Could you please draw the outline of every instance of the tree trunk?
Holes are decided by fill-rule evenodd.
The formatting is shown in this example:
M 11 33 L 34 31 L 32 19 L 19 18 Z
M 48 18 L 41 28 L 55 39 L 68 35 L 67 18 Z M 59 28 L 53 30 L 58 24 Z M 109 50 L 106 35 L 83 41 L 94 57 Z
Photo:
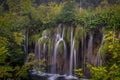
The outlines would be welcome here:
M 24 48 L 25 60 L 26 62 L 26 58 L 28 54 L 28 27 L 25 27 L 25 32 L 24 33 L 25 37 L 24 42 Z

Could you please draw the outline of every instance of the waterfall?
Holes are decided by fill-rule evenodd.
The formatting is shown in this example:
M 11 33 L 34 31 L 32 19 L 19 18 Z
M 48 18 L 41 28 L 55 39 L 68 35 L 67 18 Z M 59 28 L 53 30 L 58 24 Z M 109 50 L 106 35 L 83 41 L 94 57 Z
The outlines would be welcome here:
M 35 50 L 36 58 L 38 62 L 39 63 L 39 61 L 42 59 L 40 58 L 44 58 L 46 56 L 45 53 L 46 48 L 46 44 L 47 43 L 42 43 L 43 39 L 47 39 L 47 33 L 46 29 L 43 33 L 41 38 L 39 38 L 35 45 Z M 43 44 L 43 49 L 41 51 L 42 45 Z M 38 63 L 39 69 L 40 67 L 40 63 L 39 65 Z
M 85 62 L 85 58 L 84 54 L 85 56 L 84 51 L 84 36 L 83 34 L 81 41 L 81 48 L 82 60 L 82 65 L 81 65 L 83 69 L 84 72 L 85 70 L 85 64 L 86 60 Z
M 56 42 L 61 38 L 61 32 L 60 34 L 61 29 L 61 25 L 63 24 L 59 24 L 57 29 L 57 33 L 55 38 Z
M 69 71 L 69 75 L 72 75 L 73 65 L 73 56 L 74 46 L 74 42 L 73 31 L 73 27 L 71 27 L 71 44 L 70 48 L 71 46 L 70 53 L 70 63 L 69 61 L 70 66 Z
M 39 64 L 39 62 L 43 59 L 45 59 L 46 60 L 45 65 L 46 65 L 45 67 L 46 73 L 40 73 L 39 75 L 41 76 L 46 75 L 48 80 L 55 80 L 53 79 L 59 80 L 58 77 L 61 77 L 65 79 L 66 80 L 74 80 L 72 79 L 76 80 L 75 75 L 73 72 L 74 69 L 78 68 L 82 68 L 83 72 L 85 76 L 89 77 L 89 70 L 86 65 L 87 62 L 96 66 L 97 65 L 102 65 L 102 60 L 100 54 L 101 47 L 103 43 L 105 36 L 103 33 L 101 37 L 101 31 L 99 31 L 97 35 L 95 33 L 94 36 L 92 31 L 89 35 L 89 33 L 82 33 L 80 31 L 81 29 L 76 30 L 78 28 L 68 27 L 62 27 L 62 24 L 59 24 L 55 29 L 51 28 L 53 29 L 48 30 L 48 29 L 44 31 L 41 38 L 39 38 L 35 45 L 35 55 L 36 59 L 38 62 L 35 66 L 40 69 L 44 67 Z M 96 45 L 96 43 L 100 43 L 100 47 L 99 45 Z M 49 32 L 49 36 L 48 34 L 47 32 Z M 78 36 L 76 37 L 76 33 Z M 75 46 L 77 43 L 77 47 Z M 96 36 L 99 35 L 100 33 L 100 36 Z M 100 38 L 100 40 L 98 39 L 97 38 Z M 95 42 L 93 42 L 93 40 L 95 41 Z M 96 51 L 97 49 L 99 50 L 97 51 Z M 83 35 L 81 36 L 78 35 Z M 96 41 L 95 40 L 97 39 L 97 41 Z M 75 30 L 74 32 L 74 28 Z M 51 30 L 51 32 L 49 31 Z M 95 48 L 94 46 L 95 44 Z M 99 49 L 97 48 L 99 47 Z M 94 51 L 94 55 L 93 53 Z M 47 51 L 48 50 L 50 51 Z
M 77 63 L 76 56 L 77 58 L 76 54 L 76 50 L 74 48 L 74 69 L 78 68 L 77 67 Z
M 90 38 L 89 39 L 88 44 L 87 57 L 87 61 L 91 63 L 92 56 L 93 48 L 93 36 L 94 35 L 90 34 Z
M 95 59 L 95 61 L 94 65 L 97 66 L 97 65 L 100 66 L 102 65 L 102 60 L 100 54 L 101 47 L 104 41 L 105 37 L 104 33 L 103 33 L 101 42 L 100 47 L 98 50 L 97 55 Z
M 63 28 L 62 37 L 63 39 L 64 37 L 64 32 L 65 28 Z
M 57 31 L 56 38 L 56 42 L 54 48 L 53 58 L 52 63 L 53 66 L 51 68 L 51 73 L 57 73 L 57 71 L 55 70 L 57 70 L 56 66 L 57 62 L 56 64 L 57 60 L 58 48 L 60 43 L 62 42 L 64 47 L 64 60 L 66 57 L 66 45 L 64 39 L 63 40 L 64 34 L 64 30 L 63 28 L 62 35 L 61 37 L 59 30 Z M 61 24 L 59 24 L 58 28 L 61 29 Z M 65 62 L 65 64 L 66 64 L 66 63 Z
M 39 61 L 39 57 L 38 50 L 38 43 L 36 41 L 35 46 L 35 52 L 34 50 L 35 54 L 35 58 L 38 60 L 36 61 Z
M 51 71 L 53 72 L 51 73 L 56 73 L 56 64 L 57 58 L 56 60 L 58 52 L 58 47 L 61 41 L 62 43 L 63 41 L 64 49 L 65 53 L 66 51 L 66 45 L 63 39 L 64 38 L 60 38 L 60 40 L 58 40 L 58 41 L 55 45 L 53 57 L 53 61 L 51 62 L 53 62 L 53 66 Z

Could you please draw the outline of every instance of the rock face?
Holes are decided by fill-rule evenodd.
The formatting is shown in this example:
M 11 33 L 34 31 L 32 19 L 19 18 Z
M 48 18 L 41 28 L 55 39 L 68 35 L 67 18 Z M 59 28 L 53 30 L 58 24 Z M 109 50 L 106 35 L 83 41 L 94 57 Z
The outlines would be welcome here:
M 59 23 L 58 27 L 57 27 L 53 29 L 53 28 L 43 31 L 43 35 L 38 40 L 36 43 L 35 49 L 35 53 L 36 59 L 38 62 L 44 59 L 46 60 L 45 65 L 46 63 L 46 67 L 44 67 L 46 71 L 47 73 L 60 74 L 65 75 L 63 74 L 70 75 L 74 75 L 74 69 L 81 68 L 82 68 L 83 72 L 85 76 L 89 77 L 89 70 L 87 67 L 87 63 L 89 63 L 95 66 L 103 65 L 102 64 L 102 60 L 100 54 L 100 48 L 104 40 L 104 36 L 105 37 L 103 33 L 104 30 L 101 29 L 91 30 L 88 31 L 84 29 L 84 27 L 77 26 L 77 27 L 68 26 L 60 24 Z M 36 67 L 40 68 L 44 68 L 40 64 L 36 64 Z M 85 79 L 80 79 L 83 80 L 87 80 Z

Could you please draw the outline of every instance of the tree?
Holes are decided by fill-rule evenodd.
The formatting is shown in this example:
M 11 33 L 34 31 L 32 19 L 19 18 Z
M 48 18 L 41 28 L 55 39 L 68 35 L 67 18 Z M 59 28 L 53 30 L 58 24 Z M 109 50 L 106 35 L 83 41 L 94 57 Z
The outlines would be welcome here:
M 74 22 L 74 18 L 76 13 L 75 6 L 75 2 L 73 1 L 67 0 L 69 1 L 64 2 L 64 4 L 62 8 L 61 12 L 59 16 L 59 22 L 67 23 L 70 24 L 70 23 L 73 24 L 70 22 Z

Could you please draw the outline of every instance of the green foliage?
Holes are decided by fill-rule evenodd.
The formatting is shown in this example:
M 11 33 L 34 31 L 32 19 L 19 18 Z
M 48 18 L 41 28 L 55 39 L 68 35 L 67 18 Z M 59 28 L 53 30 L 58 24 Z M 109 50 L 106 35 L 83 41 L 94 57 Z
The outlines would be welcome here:
M 9 80 L 14 79 L 21 80 L 22 77 L 22 79 L 26 76 L 24 75 L 25 74 L 28 74 L 27 70 L 29 69 L 25 69 L 24 64 L 24 59 L 23 46 L 24 35 L 22 34 L 23 32 L 24 27 L 29 25 L 30 19 L 28 16 L 29 15 L 22 15 L 25 14 L 31 13 L 29 11 L 25 10 L 21 11 L 23 10 L 21 10 L 23 6 L 24 5 L 28 6 L 25 4 L 21 3 L 21 1 L 17 1 L 7 0 L 6 4 L 9 6 L 9 11 L 5 12 L 5 11 L 1 9 L 3 8 L 4 10 L 3 6 L 1 6 L 0 11 L 1 11 L 0 14 L 0 29 L 1 27 L 0 32 L 0 79 L 3 80 L 3 79 L 6 80 L 11 79 Z M 18 79 L 17 75 L 18 76 L 17 74 L 22 72 L 19 71 L 23 71 L 24 68 L 24 73 L 23 75 L 21 75 L 19 74 L 20 77 Z M 28 5 L 30 4 L 28 3 L 27 3 Z M 27 66 L 26 66 L 26 67 L 30 68 Z M 29 9 L 31 12 L 30 8 Z M 24 12 L 25 11 L 27 12 Z
M 8 52 L 7 46 L 7 42 L 6 38 L 2 37 L 0 37 L 0 64 L 5 64 L 6 62 L 7 56 L 9 55 Z
M 89 65 L 87 65 L 89 69 L 90 67 L 90 71 L 92 78 L 92 80 L 107 80 L 108 75 L 107 72 L 106 67 L 101 66 L 97 67 L 93 67 L 92 65 L 88 64 Z
M 13 34 L 15 41 L 18 45 L 21 45 L 24 39 L 24 37 L 22 33 L 20 32 L 14 32 Z
M 19 65 L 20 66 L 24 64 L 24 60 L 25 56 L 22 50 L 20 49 L 12 49 L 9 56 L 8 57 L 10 65 L 12 65 L 14 67 Z
M 111 15 L 110 15 L 108 19 L 109 19 L 108 25 L 111 26 L 112 26 L 112 28 L 117 30 L 118 29 L 120 28 L 120 19 L 119 14 L 120 10 L 116 11 L 112 11 L 114 12 L 111 11 Z
M 87 66 L 90 68 L 90 72 L 93 80 L 119 80 L 120 78 L 120 72 L 119 74 L 120 70 L 120 53 L 119 55 L 120 51 L 120 41 L 115 35 L 113 32 L 114 31 L 109 31 L 106 36 L 105 41 L 103 45 L 101 51 L 102 49 L 101 53 L 102 51 L 101 55 L 102 53 L 104 60 L 104 64 L 103 66 L 95 67 L 94 67 L 90 65 Z
M 0 56 L 1 60 L 0 58 L 0 63 L 5 63 L 6 58 L 7 56 L 5 55 L 9 55 L 7 53 L 7 51 L 5 47 L 1 47 L 0 50 Z
M 119 43 L 120 45 L 120 40 L 117 38 L 116 37 L 114 33 L 112 32 L 114 31 L 108 31 L 110 32 L 106 35 L 105 44 L 107 44 L 106 48 L 107 46 L 107 51 L 105 52 L 113 55 L 112 58 L 116 59 L 119 58 L 120 54 L 119 56 L 120 47 Z M 103 46 L 104 46 L 104 45 L 103 44 Z
M 76 75 L 78 75 L 80 77 L 85 77 L 83 73 L 82 74 L 82 69 L 75 69 L 74 71 Z
M 65 32 L 66 38 L 65 36 L 66 41 L 70 43 L 70 36 L 71 38 L 70 34 L 71 30 L 70 28 L 66 28 L 68 29 L 64 29 L 67 30 Z M 66 26 L 65 25 L 65 27 L 66 27 Z
M 13 71 L 13 68 L 9 66 L 5 65 L 7 66 L 0 66 L 0 78 L 2 78 L 6 79 L 6 77 L 12 77 L 12 74 L 9 72 Z
M 120 68 L 119 70 L 120 66 L 119 63 L 115 64 L 117 63 L 113 63 L 111 67 L 110 65 L 108 76 L 109 74 L 109 78 L 107 79 L 111 79 L 118 80 L 120 79 L 120 72 L 119 74 L 120 70 Z
M 0 80 L 2 78 L 7 79 L 4 77 L 11 77 L 12 75 L 12 74 L 8 72 L 12 71 L 12 67 L 9 66 L 6 60 L 7 60 L 7 56 L 9 55 L 7 47 L 7 39 L 3 37 L 0 37 Z
M 36 43 L 36 42 L 40 36 L 39 34 L 36 34 L 32 35 L 29 39 L 29 44 L 33 43 L 31 42 L 35 43 Z
M 3 15 L 4 11 L 3 13 L 3 8 L 4 7 L 0 6 L 0 15 Z
M 76 15 L 75 6 L 75 2 L 73 1 L 67 0 L 69 1 L 64 2 L 64 5 L 63 6 L 60 14 L 59 17 L 60 18 L 59 21 L 65 23 L 69 23 L 69 24 L 74 21 L 75 13 Z
M 111 5 L 105 0 L 101 2 L 99 6 L 95 8 L 92 5 L 89 10 L 85 9 L 76 7 L 76 3 L 74 1 L 68 0 L 62 3 L 58 4 L 54 2 L 48 3 L 46 6 L 45 4 L 37 5 L 35 4 L 34 0 L 5 0 L 5 2 L 3 1 L 5 3 L 0 3 L 0 80 L 6 80 L 10 79 L 21 80 L 26 80 L 28 75 L 28 70 L 32 68 L 34 63 L 38 63 L 32 58 L 35 56 L 31 53 L 28 59 L 28 63 L 24 63 L 25 57 L 23 49 L 24 45 L 23 42 L 26 36 L 22 33 L 26 30 L 25 29 L 28 31 L 29 37 L 29 47 L 33 47 L 33 43 L 35 43 L 37 39 L 40 35 L 40 32 L 44 29 L 54 27 L 59 23 L 67 24 L 67 26 L 63 27 L 68 27 L 68 25 L 73 26 L 77 26 L 76 30 L 75 31 L 75 47 L 77 47 L 80 39 L 86 31 L 85 30 L 102 27 L 104 27 L 107 29 L 114 29 L 114 31 L 119 31 L 120 29 L 120 7 L 119 3 Z M 112 79 L 119 80 L 120 72 L 120 68 L 119 70 L 120 64 L 120 59 L 119 61 L 120 53 L 119 55 L 120 49 L 120 40 L 115 37 L 115 33 L 113 36 L 113 32 L 107 35 L 106 40 L 102 47 L 101 52 L 103 57 L 105 61 L 103 67 L 90 67 L 93 75 L 93 78 L 98 79 L 104 79 L 102 78 L 106 72 L 106 70 L 108 75 L 106 79 L 110 80 Z M 41 43 L 49 44 L 49 52 L 53 50 L 51 46 L 53 43 L 53 41 L 45 39 L 41 39 Z M 67 36 L 65 39 L 68 44 L 70 43 L 70 28 L 69 28 L 65 29 L 65 36 Z M 42 61 L 38 62 L 41 66 L 46 66 L 44 63 L 46 62 L 44 58 Z M 81 71 L 83 70 L 79 69 L 75 72 L 80 76 L 82 76 Z M 51 32 L 48 31 L 48 34 L 50 38 L 53 34 L 55 32 L 51 30 Z M 63 44 L 61 43 L 60 47 L 62 52 L 62 50 Z M 110 58 L 106 62 L 106 57 Z M 7 10 L 4 8 L 8 7 L 8 9 Z M 6 6 L 2 4 L 6 4 L 8 6 Z M 80 37 L 77 37 L 79 33 Z M 44 68 L 40 70 L 44 71 Z M 95 2 L 95 0 L 92 1 Z M 84 2 L 87 0 L 83 1 Z
M 84 26 L 86 21 L 85 20 L 86 17 L 88 13 L 86 9 L 81 8 L 77 8 L 76 11 L 75 18 L 74 16 L 75 21 L 74 24 L 76 25 L 81 24 L 79 25 Z
M 76 49 L 79 47 L 79 41 L 82 40 L 83 36 L 85 33 L 85 29 L 79 25 L 77 25 L 77 27 L 75 29 L 74 39 L 75 41 L 75 45 L 74 45 Z M 79 37 L 78 35 L 79 33 Z
M 46 60 L 44 58 L 39 61 L 34 62 L 39 66 L 41 66 L 41 68 L 37 67 L 34 67 L 34 69 L 36 69 L 38 71 L 45 72 L 46 63 L 45 65 Z
M 49 6 L 47 6 L 44 4 L 39 5 L 36 10 L 32 13 L 32 15 L 36 21 L 41 21 L 46 28 L 46 24 L 47 26 L 47 27 L 52 24 L 55 24 L 57 18 L 60 13 L 61 9 L 61 7 L 62 5 L 57 6 L 59 5 L 54 2 L 52 2 L 47 5 Z
M 28 62 L 22 66 L 21 67 L 17 66 L 15 67 L 16 73 L 16 78 L 19 79 L 27 79 L 29 74 L 28 75 L 29 72 L 28 71 L 32 69 L 34 66 L 35 62 L 36 62 L 34 58 L 36 56 L 32 53 L 31 52 L 28 56 L 27 60 Z M 18 71 L 18 72 L 17 73 L 17 71 Z
M 32 3 L 36 0 L 20 0 L 21 13 L 20 11 L 20 13 L 25 15 L 26 14 L 30 14 L 34 9 L 34 4 Z
M 33 9 L 34 4 L 33 6 L 33 4 L 34 0 L 29 1 L 31 0 L 17 0 L 13 1 L 11 0 L 7 0 L 7 3 L 9 7 L 9 10 L 12 12 L 14 12 L 22 14 L 29 14 Z
M 52 45 L 53 43 L 51 39 L 49 39 L 48 44 L 48 53 L 52 53 L 51 52 L 53 48 Z
M 64 53 L 64 43 L 61 41 L 59 44 L 58 49 L 61 54 Z

